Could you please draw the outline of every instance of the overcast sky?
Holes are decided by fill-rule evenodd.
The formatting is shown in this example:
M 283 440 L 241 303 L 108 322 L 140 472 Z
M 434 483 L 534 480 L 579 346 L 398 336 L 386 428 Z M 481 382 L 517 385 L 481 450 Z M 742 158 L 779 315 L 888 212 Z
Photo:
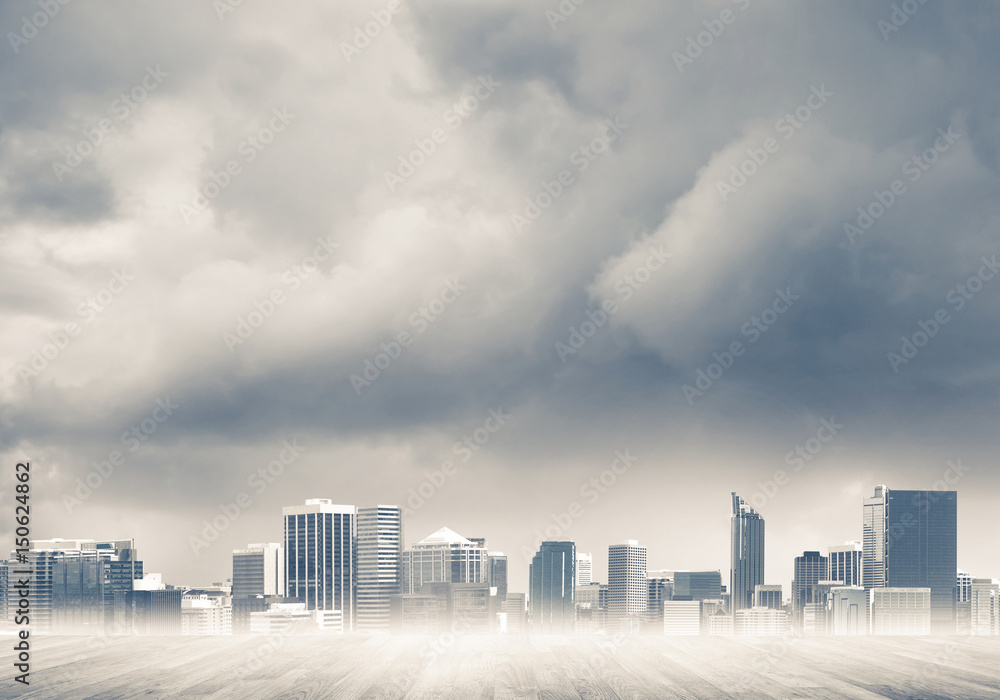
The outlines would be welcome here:
M 527 558 L 540 536 L 572 540 L 595 556 L 595 579 L 606 581 L 607 545 L 635 538 L 648 547 L 648 568 L 727 569 L 731 490 L 754 503 L 767 520 L 767 582 L 788 585 L 794 555 L 861 538 L 861 502 L 875 487 L 959 490 L 959 566 L 983 577 L 1000 576 L 993 522 L 1000 485 L 997 469 L 1000 185 L 998 6 L 990 2 L 904 4 L 912 15 L 886 2 L 480 2 L 71 2 L 49 18 L 34 1 L 2 3 L 0 62 L 0 441 L 4 503 L 12 503 L 14 462 L 30 459 L 33 537 L 135 538 L 147 568 L 175 585 L 203 585 L 231 575 L 231 549 L 281 537 L 281 508 L 316 496 L 354 505 L 408 504 L 407 544 L 445 525 L 511 555 L 511 590 L 527 588 Z M 225 528 L 202 548 L 194 541 L 216 517 Z M 4 517 L 0 535 L 12 543 L 11 518 Z

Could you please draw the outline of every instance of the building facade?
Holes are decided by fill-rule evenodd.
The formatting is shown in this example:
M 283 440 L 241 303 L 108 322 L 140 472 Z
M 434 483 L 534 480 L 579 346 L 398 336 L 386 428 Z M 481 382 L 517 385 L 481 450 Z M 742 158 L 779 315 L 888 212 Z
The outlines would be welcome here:
M 351 505 L 336 505 L 329 499 L 308 499 L 304 505 L 283 507 L 285 565 L 284 572 L 286 597 L 294 597 L 305 605 L 305 610 L 341 610 L 345 630 L 353 630 L 355 625 L 356 555 L 356 508 Z
M 402 553 L 403 545 L 402 512 L 400 507 L 392 505 L 380 505 L 359 509 L 357 519 L 357 618 L 355 627 L 358 631 L 375 632 L 388 632 L 390 627 L 389 613 L 390 597 L 402 592 Z
M 566 635 L 574 633 L 575 612 L 576 550 L 575 543 L 571 541 L 547 541 L 541 543 L 539 550 L 532 559 L 529 570 L 530 587 L 528 601 L 532 633 Z
M 753 607 L 755 586 L 764 584 L 764 559 L 765 521 L 754 509 L 734 492 L 732 496 L 731 539 L 731 570 L 729 590 L 732 611 Z
M 624 618 L 644 619 L 646 615 L 648 600 L 648 591 L 646 557 L 646 549 L 635 540 L 630 540 L 623 544 L 609 546 L 608 571 L 608 590 L 607 611 L 608 623 L 615 629 L 619 628 L 619 621 Z

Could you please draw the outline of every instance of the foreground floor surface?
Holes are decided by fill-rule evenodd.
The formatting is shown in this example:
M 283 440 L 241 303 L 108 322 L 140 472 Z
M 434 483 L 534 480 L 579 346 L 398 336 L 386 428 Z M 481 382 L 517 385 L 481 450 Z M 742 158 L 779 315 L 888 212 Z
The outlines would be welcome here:
M 556 699 L 587 698 L 1000 698 L 1000 638 L 878 638 L 748 639 L 644 637 L 632 639 L 472 637 L 461 638 L 319 637 L 36 638 L 32 641 L 30 687 L 13 682 L 11 637 L 4 637 L 0 657 L 7 676 L 0 683 L 0 697 L 79 699 L 188 698 L 248 700 L 258 698 L 549 698 Z

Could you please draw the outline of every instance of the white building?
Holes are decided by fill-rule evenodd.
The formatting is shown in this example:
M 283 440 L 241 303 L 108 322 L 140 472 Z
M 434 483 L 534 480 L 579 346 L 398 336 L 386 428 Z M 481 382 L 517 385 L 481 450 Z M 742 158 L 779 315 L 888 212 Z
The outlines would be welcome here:
M 861 542 L 852 541 L 838 546 L 830 546 L 828 552 L 829 580 L 839 582 L 844 586 L 862 586 L 863 554 L 863 547 Z
M 931 589 L 926 587 L 918 588 L 886 588 L 874 588 L 869 591 L 869 602 L 871 610 L 871 621 L 870 632 L 874 635 L 930 635 L 931 599 Z
M 575 586 L 589 586 L 593 580 L 592 571 L 593 573 L 593 558 L 591 553 L 587 553 L 577 552 L 576 575 L 576 579 Z
M 613 622 L 612 629 L 618 629 L 618 619 L 635 616 L 641 619 L 645 617 L 647 609 L 648 592 L 646 558 L 646 548 L 639 545 L 637 540 L 630 540 L 623 544 L 609 546 L 607 609 L 608 620 Z
M 1000 579 L 973 579 L 970 586 L 970 633 L 979 636 L 991 636 L 1000 635 Z
M 783 610 L 765 607 L 755 607 L 737 611 L 734 615 L 734 630 L 735 635 L 756 636 L 782 636 L 786 634 L 788 629 L 787 611 Z
M 344 629 L 342 612 L 338 610 L 306 610 L 304 603 L 271 604 L 267 611 L 250 613 L 250 634 L 295 634 L 342 633 Z
M 664 614 L 664 634 L 670 636 L 699 636 L 701 632 L 701 601 L 680 601 L 668 600 L 663 602 Z
M 181 633 L 185 635 L 232 635 L 232 599 L 224 590 L 202 589 L 193 589 L 185 592 L 181 599 Z
M 443 527 L 406 550 L 402 554 L 402 567 L 403 573 L 402 594 L 417 594 L 425 583 L 487 583 L 487 568 L 488 550 L 477 543 L 465 538 L 447 527 Z
M 842 586 L 834 587 L 830 590 L 828 602 L 830 609 L 830 615 L 831 625 L 828 633 L 839 636 L 849 636 L 866 635 L 868 631 L 867 610 L 867 598 L 863 587 L 858 586 Z

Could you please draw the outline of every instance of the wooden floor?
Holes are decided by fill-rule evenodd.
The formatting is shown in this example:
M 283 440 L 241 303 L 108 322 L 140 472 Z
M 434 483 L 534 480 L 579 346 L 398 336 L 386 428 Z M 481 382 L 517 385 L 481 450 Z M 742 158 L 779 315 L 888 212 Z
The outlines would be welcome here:
M 0 681 L 0 697 L 77 699 L 182 698 L 249 700 L 260 698 L 554 698 L 852 698 L 909 700 L 913 698 L 1000 698 L 1000 638 L 860 638 L 750 639 L 645 637 L 600 642 L 598 637 L 560 638 L 465 637 L 461 639 L 341 636 L 331 637 L 212 637 L 80 639 L 66 636 L 32 639 L 30 687 L 12 682 L 12 638 L 4 636 L 0 659 L 7 676 Z

